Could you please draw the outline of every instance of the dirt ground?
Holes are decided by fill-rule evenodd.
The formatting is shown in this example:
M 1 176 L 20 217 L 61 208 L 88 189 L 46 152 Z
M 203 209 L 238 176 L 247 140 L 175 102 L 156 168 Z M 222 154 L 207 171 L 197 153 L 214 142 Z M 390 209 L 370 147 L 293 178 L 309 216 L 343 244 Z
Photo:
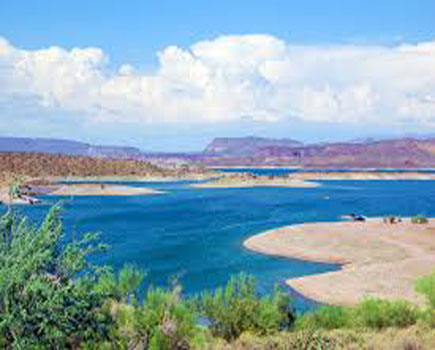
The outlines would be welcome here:
M 419 304 L 424 301 L 414 290 L 415 278 L 435 271 L 435 219 L 430 219 L 427 224 L 412 224 L 409 219 L 404 219 L 402 223 L 386 224 L 380 218 L 363 222 L 311 223 L 280 228 L 254 236 L 243 242 L 246 248 L 265 254 L 328 263 L 343 263 L 342 270 L 287 280 L 287 284 L 307 297 L 329 304 L 342 305 L 354 305 L 365 296 L 393 299 L 403 298 Z

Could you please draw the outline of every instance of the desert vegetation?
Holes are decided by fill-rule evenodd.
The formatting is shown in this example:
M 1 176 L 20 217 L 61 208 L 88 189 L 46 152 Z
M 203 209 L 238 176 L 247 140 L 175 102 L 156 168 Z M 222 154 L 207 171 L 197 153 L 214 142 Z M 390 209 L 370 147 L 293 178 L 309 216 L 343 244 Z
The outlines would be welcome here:
M 176 175 L 175 171 L 166 169 L 164 170 L 146 161 L 136 160 L 126 160 L 85 157 L 69 156 L 52 154 L 26 153 L 0 153 L 0 162 L 1 166 L 0 173 L 0 182 L 7 182 L 15 173 L 25 177 L 36 178 L 57 176 L 61 177 L 74 176 L 82 177 L 89 176 L 147 176 L 151 175 L 155 176 Z
M 422 214 L 414 216 L 411 218 L 411 222 L 417 224 L 424 224 L 428 223 L 428 218 L 424 215 L 420 215 Z
M 270 295 L 259 295 L 254 277 L 242 274 L 232 277 L 224 287 L 192 296 L 183 295 L 181 285 L 175 280 L 166 288 L 151 287 L 143 291 L 146 274 L 133 266 L 126 266 L 118 272 L 111 271 L 110 267 L 94 264 L 90 258 L 98 254 L 104 254 L 108 247 L 101 243 L 97 235 L 88 233 L 70 240 L 64 230 L 60 216 L 61 208 L 55 206 L 38 226 L 10 209 L 0 219 L 0 347 L 6 349 L 159 349 L 166 350 L 199 349 L 221 350 L 232 349 L 297 349 L 434 349 L 435 342 L 435 275 L 426 276 L 417 281 L 415 289 L 426 297 L 427 303 L 423 308 L 405 301 L 367 299 L 353 307 L 324 306 L 303 315 L 298 315 L 293 309 L 288 295 L 277 287 Z

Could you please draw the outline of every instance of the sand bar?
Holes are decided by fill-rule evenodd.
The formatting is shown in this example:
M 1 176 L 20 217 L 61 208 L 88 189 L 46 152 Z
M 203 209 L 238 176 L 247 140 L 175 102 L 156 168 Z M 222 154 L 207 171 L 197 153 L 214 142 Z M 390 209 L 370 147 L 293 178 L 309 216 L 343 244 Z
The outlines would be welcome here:
M 278 177 L 271 179 L 264 176 L 260 176 L 256 178 L 230 177 L 223 177 L 218 179 L 203 183 L 197 184 L 192 184 L 191 187 L 198 188 L 241 188 L 264 187 L 281 187 L 304 188 L 309 188 L 321 186 L 314 182 L 297 179 Z
M 164 192 L 158 191 L 150 188 L 138 187 L 110 184 L 64 184 L 59 186 L 55 187 L 53 191 L 48 194 L 51 195 L 59 195 L 78 196 L 82 195 L 91 196 L 118 196 L 141 195 L 145 195 L 160 194 Z
M 244 242 L 244 247 L 265 254 L 328 263 L 339 263 L 343 265 L 341 270 L 327 273 L 290 279 L 286 283 L 305 296 L 324 303 L 339 305 L 354 305 L 366 296 L 390 299 L 405 299 L 419 304 L 423 303 L 422 297 L 415 292 L 413 286 L 416 278 L 435 271 L 435 219 L 430 219 L 427 224 L 412 224 L 408 218 L 398 224 L 384 224 L 380 218 L 363 223 L 348 222 L 326 223 L 310 223 L 285 227 L 254 236 Z
M 321 180 L 435 180 L 435 175 L 427 172 L 420 172 L 416 171 L 411 172 L 389 171 L 351 171 L 347 172 L 325 171 L 305 172 L 301 171 L 299 172 L 293 173 L 289 176 L 295 179 L 316 181 Z

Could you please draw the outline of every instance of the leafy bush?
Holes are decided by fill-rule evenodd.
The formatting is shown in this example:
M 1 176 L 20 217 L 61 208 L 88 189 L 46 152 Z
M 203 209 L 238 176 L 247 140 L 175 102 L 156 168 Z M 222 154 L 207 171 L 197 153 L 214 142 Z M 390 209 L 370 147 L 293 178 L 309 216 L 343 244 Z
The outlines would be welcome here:
M 116 325 L 112 334 L 112 341 L 116 340 L 116 349 L 141 349 L 168 350 L 189 349 L 191 341 L 198 332 L 198 328 L 196 324 L 196 314 L 188 304 L 180 298 L 180 291 L 178 287 L 171 291 L 150 288 L 147 293 L 144 300 L 143 305 L 136 306 L 124 304 L 115 304 L 112 308 L 113 315 L 116 320 Z
M 116 276 L 111 269 L 105 269 L 101 276 L 96 289 L 104 293 L 107 297 L 119 302 L 132 303 L 136 302 L 138 290 L 145 276 L 145 274 L 133 265 L 125 265 Z
M 415 324 L 420 316 L 418 308 L 406 301 L 392 301 L 377 299 L 366 299 L 359 304 L 353 307 L 325 306 L 314 311 L 301 316 L 296 322 L 296 329 L 310 329 L 314 330 L 323 329 L 327 330 L 357 327 L 364 327 L 378 329 L 389 327 L 406 327 Z
M 416 307 L 409 302 L 400 300 L 398 301 L 392 301 L 377 299 L 366 299 L 354 308 L 352 317 L 356 324 L 356 325 L 371 328 L 379 329 L 389 327 L 404 327 L 412 325 L 416 323 L 419 315 Z
M 16 176 L 15 176 L 11 182 L 9 184 L 8 195 L 9 193 L 9 198 L 11 201 L 20 197 L 21 193 L 21 187 L 24 183 L 24 179 L 22 177 Z
M 428 223 L 428 220 L 426 216 L 422 215 L 416 215 L 411 218 L 411 222 L 414 224 L 423 224 Z
M 286 329 L 290 328 L 294 321 L 295 316 L 291 307 L 289 297 L 276 287 L 272 295 L 260 296 L 257 292 L 255 280 L 252 276 L 247 276 L 242 274 L 238 276 L 233 276 L 224 288 L 219 288 L 213 292 L 205 292 L 198 296 L 196 302 L 197 307 L 203 317 L 209 321 L 212 334 L 228 340 L 234 339 L 244 332 L 249 331 L 256 334 L 268 334 L 282 329 Z
M 435 273 L 429 275 L 420 277 L 416 282 L 415 286 L 415 290 L 419 293 L 423 294 L 425 297 L 429 307 L 433 309 L 435 309 Z
M 431 326 L 435 326 L 435 273 L 429 275 L 420 277 L 415 284 L 415 288 L 417 292 L 423 295 L 426 299 L 427 305 L 428 307 L 425 311 L 422 316 Z
M 5 348 L 30 349 L 52 349 L 73 347 L 84 340 L 95 341 L 104 338 L 107 332 L 109 317 L 100 310 L 105 296 L 92 288 L 98 279 L 98 274 L 87 261 L 87 256 L 104 248 L 95 244 L 96 235 L 86 235 L 82 240 L 67 244 L 61 244 L 63 230 L 58 207 L 53 207 L 39 227 L 34 227 L 10 211 L 0 219 L 0 347 Z
M 310 313 L 307 313 L 299 317 L 296 321 L 296 329 L 326 329 L 328 330 L 340 328 L 349 327 L 351 317 L 350 308 L 343 307 L 339 306 L 323 306 Z

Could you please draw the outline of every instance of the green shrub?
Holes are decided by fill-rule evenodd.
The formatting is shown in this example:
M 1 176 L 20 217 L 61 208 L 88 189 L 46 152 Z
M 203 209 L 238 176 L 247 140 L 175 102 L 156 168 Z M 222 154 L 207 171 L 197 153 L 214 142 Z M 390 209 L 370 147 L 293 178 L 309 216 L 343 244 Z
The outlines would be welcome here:
M 20 218 L 11 211 L 0 219 L 0 348 L 35 349 L 60 349 L 73 347 L 85 340 L 96 342 L 106 336 L 110 319 L 102 310 L 104 295 L 94 290 L 94 285 L 98 280 L 98 275 L 92 265 L 88 263 L 87 256 L 104 248 L 95 244 L 96 236 L 88 234 L 81 240 L 68 244 L 61 243 L 63 228 L 59 216 L 59 207 L 53 207 L 39 228 L 28 224 L 25 218 Z
M 415 324 L 420 316 L 420 311 L 417 307 L 406 301 L 392 301 L 377 299 L 366 299 L 359 304 L 351 307 L 331 306 L 324 306 L 312 312 L 301 316 L 296 321 L 296 328 L 302 330 L 318 330 L 323 329 L 327 330 L 360 327 L 364 327 L 378 329 L 389 327 L 406 327 Z
M 196 298 L 196 305 L 202 316 L 206 318 L 210 323 L 210 329 L 213 335 L 221 337 L 227 340 L 235 339 L 244 332 L 249 331 L 256 334 L 267 334 L 275 332 L 282 329 L 286 329 L 290 328 L 294 321 L 294 314 L 290 304 L 290 298 L 276 287 L 272 295 L 265 296 L 261 297 L 257 292 L 255 280 L 252 276 L 247 276 L 243 274 L 237 276 L 233 276 L 224 288 L 219 288 L 213 292 L 205 292 Z
M 181 299 L 178 287 L 172 291 L 150 288 L 145 297 L 142 305 L 136 305 L 118 304 L 112 305 L 112 312 L 116 321 L 116 325 L 112 333 L 112 341 L 116 342 L 116 349 L 137 349 L 168 350 L 189 349 L 191 340 L 196 336 L 199 330 L 196 324 L 197 317 L 190 305 Z
M 427 303 L 430 308 L 435 310 L 435 273 L 432 273 L 432 274 L 420 277 L 416 282 L 415 285 L 415 290 L 425 296 Z
M 392 301 L 377 299 L 366 299 L 358 305 L 354 307 L 352 316 L 353 320 L 357 326 L 379 329 L 389 327 L 404 327 L 412 325 L 416 323 L 419 315 L 417 308 L 409 302 L 400 300 L 398 301 Z
M 411 218 L 411 222 L 414 224 L 423 224 L 428 223 L 428 220 L 426 216 L 422 215 L 416 215 Z
M 8 190 L 9 198 L 11 201 L 20 197 L 21 193 L 21 188 L 24 183 L 24 179 L 23 178 L 19 176 L 15 176 L 11 182 L 10 181 Z
M 145 276 L 145 274 L 133 265 L 126 265 L 115 275 L 111 269 L 105 269 L 101 276 L 96 289 L 104 293 L 107 297 L 119 302 L 134 303 L 137 301 L 138 293 L 139 288 Z
M 427 308 L 422 315 L 424 320 L 432 326 L 435 326 L 435 273 L 429 275 L 420 277 L 415 283 L 415 287 L 416 291 L 424 296 L 428 307 Z
M 338 306 L 323 306 L 312 312 L 307 313 L 299 317 L 296 321 L 296 329 L 326 329 L 328 330 L 349 327 L 351 314 L 350 313 L 350 308 L 346 307 Z

